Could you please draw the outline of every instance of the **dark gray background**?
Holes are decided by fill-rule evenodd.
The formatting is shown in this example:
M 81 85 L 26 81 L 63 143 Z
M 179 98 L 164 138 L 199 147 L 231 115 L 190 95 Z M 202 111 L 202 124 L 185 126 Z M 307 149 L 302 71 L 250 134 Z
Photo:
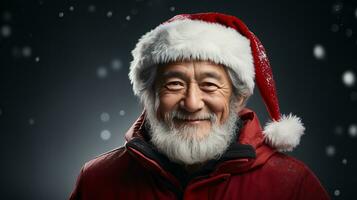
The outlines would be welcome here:
M 328 191 L 333 199 L 354 199 L 355 194 L 357 160 L 355 155 L 356 135 L 348 129 L 356 125 L 356 108 L 357 98 L 356 85 L 346 86 L 341 79 L 345 71 L 350 71 L 356 75 L 357 69 L 357 5 L 356 1 L 260 1 L 256 0 L 244 1 L 201 1 L 146 0 L 128 1 L 101 1 L 97 0 L 87 1 L 72 0 L 52 1 L 48 0 L 6 1 L 2 0 L 0 4 L 0 137 L 1 168 L 0 189 L 1 199 L 48 199 L 55 200 L 66 199 L 72 189 L 81 166 L 93 157 L 123 144 L 123 135 L 128 128 L 141 112 L 141 108 L 132 93 L 131 86 L 127 77 L 131 51 L 141 35 L 178 13 L 187 13 L 215 11 L 231 14 L 240 17 L 260 39 L 264 45 L 271 62 L 279 96 L 282 113 L 294 113 L 302 117 L 307 129 L 300 146 L 291 154 L 304 162 L 314 171 Z M 257 90 L 247 106 L 258 112 L 262 125 L 268 120 L 266 111 Z M 321 45 L 325 51 L 325 56 L 322 60 L 314 57 L 313 50 L 316 45 Z M 101 139 L 102 130 L 109 130 L 112 136 L 107 140 Z M 107 121 L 101 119 L 101 113 L 107 113 L 111 118 Z

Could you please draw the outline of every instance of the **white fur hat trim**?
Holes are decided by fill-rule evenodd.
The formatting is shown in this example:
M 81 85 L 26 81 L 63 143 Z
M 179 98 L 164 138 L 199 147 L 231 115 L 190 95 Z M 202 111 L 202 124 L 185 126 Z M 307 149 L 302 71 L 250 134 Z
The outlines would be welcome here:
M 145 76 L 144 70 L 155 70 L 156 65 L 184 59 L 201 60 L 208 60 L 218 64 L 222 64 L 232 69 L 241 81 L 247 85 L 251 94 L 253 93 L 254 85 L 254 79 L 255 75 L 252 52 L 249 40 L 234 29 L 215 23 L 209 23 L 204 21 L 187 19 L 182 19 L 162 24 L 142 36 L 132 53 L 133 57 L 130 67 L 129 77 L 133 85 L 133 90 L 136 95 L 140 96 L 145 88 L 144 78 Z
M 279 121 L 268 122 L 264 128 L 264 136 L 267 143 L 271 146 L 282 152 L 285 151 L 291 151 L 300 143 L 300 139 L 303 134 L 304 134 L 305 128 L 302 123 L 300 118 L 290 113 L 288 116 L 283 115 Z

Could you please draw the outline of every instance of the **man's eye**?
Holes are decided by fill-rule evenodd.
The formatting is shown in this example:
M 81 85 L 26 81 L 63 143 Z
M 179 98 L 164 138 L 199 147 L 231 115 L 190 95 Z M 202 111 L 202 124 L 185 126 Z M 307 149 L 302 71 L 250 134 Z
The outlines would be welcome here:
M 164 86 L 168 89 L 171 90 L 179 90 L 184 88 L 184 84 L 181 82 L 177 81 L 173 81 L 168 83 Z
M 209 91 L 214 91 L 218 89 L 218 86 L 216 84 L 208 82 L 203 82 L 205 83 L 202 83 L 200 87 L 201 87 L 202 90 L 208 91 L 211 92 Z

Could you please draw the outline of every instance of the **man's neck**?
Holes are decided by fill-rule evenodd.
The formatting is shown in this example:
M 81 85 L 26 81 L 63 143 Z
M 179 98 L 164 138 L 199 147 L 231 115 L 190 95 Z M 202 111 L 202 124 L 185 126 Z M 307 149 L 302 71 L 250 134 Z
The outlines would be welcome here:
M 185 171 L 189 174 L 192 174 L 200 170 L 205 163 L 197 163 L 199 164 L 185 165 L 184 166 Z

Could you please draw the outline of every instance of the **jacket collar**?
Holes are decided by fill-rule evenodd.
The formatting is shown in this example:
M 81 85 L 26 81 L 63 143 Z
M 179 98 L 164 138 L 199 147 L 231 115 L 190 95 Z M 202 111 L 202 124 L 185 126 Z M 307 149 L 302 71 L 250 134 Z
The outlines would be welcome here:
M 256 115 L 252 110 L 245 108 L 238 114 L 243 123 L 239 133 L 236 143 L 230 146 L 225 155 L 219 161 L 209 162 L 207 167 L 204 170 L 211 175 L 218 175 L 223 173 L 234 174 L 243 172 L 264 164 L 275 151 L 264 143 L 264 138 L 259 121 Z M 182 181 L 175 178 L 179 177 L 183 177 L 183 172 L 178 169 L 180 169 L 178 165 L 171 162 L 164 156 L 156 151 L 154 147 L 148 142 L 150 138 L 145 130 L 144 121 L 145 123 L 145 110 L 128 131 L 125 136 L 126 141 L 126 147 L 130 154 L 134 156 L 141 164 L 149 169 L 154 171 L 171 180 L 176 185 L 181 185 Z

